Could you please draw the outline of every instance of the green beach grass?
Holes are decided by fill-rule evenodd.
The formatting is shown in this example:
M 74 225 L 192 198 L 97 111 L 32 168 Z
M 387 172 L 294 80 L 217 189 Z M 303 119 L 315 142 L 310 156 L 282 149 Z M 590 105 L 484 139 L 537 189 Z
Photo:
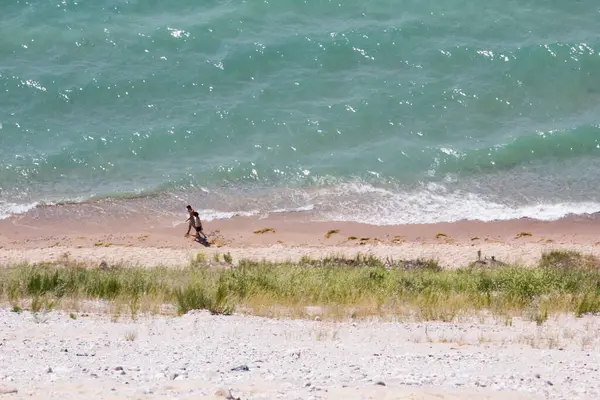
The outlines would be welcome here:
M 38 312 L 58 307 L 70 311 L 81 311 L 81 302 L 99 300 L 110 306 L 115 314 L 128 313 L 133 319 L 140 313 L 164 313 L 183 314 L 191 310 L 204 309 L 216 314 L 229 314 L 235 312 L 274 317 L 307 318 L 316 312 L 322 318 L 336 319 L 387 316 L 425 320 L 452 321 L 459 317 L 486 312 L 501 316 L 525 316 L 541 324 L 553 313 L 573 313 L 577 315 L 600 312 L 600 272 L 597 261 L 593 257 L 571 252 L 552 252 L 544 255 L 537 267 L 502 266 L 488 269 L 475 263 L 459 270 L 444 270 L 433 260 L 402 261 L 383 260 L 361 255 L 351 259 L 338 257 L 316 260 L 305 258 L 298 262 L 255 262 L 241 259 L 235 266 L 221 263 L 213 265 L 201 254 L 187 266 L 180 268 L 147 268 L 118 265 L 100 269 L 65 259 L 56 263 L 10 265 L 0 268 L 0 300 L 12 307 L 15 312 L 25 309 Z M 232 257 L 224 256 L 230 263 Z

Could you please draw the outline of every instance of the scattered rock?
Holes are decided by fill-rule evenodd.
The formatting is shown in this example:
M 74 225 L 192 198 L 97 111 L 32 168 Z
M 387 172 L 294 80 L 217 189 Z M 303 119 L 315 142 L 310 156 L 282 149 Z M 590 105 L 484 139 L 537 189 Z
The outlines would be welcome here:
M 237 367 L 231 369 L 231 371 L 249 371 L 249 367 L 246 365 L 241 365 Z
M 550 386 L 553 386 L 553 383 L 551 381 L 547 380 L 545 383 Z
M 49 367 L 46 372 L 49 374 L 54 372 L 53 371 L 51 367 Z
M 119 366 L 118 366 L 113 370 L 118 371 L 122 371 L 124 370 L 123 367 Z
M 307 382 L 305 385 L 305 387 L 310 387 L 311 386 L 311 382 Z
M 101 261 L 98 267 L 98 268 L 102 270 L 106 270 L 108 269 L 108 265 L 106 261 L 102 260 L 104 261 Z
M 381 381 L 377 381 L 379 382 L 376 382 L 376 385 L 382 386 L 386 386 L 385 382 Z
M 540 374 L 538 372 L 537 374 L 536 372 L 535 377 L 539 379 L 540 378 L 541 378 Z
M 241 400 L 241 398 L 239 397 L 235 398 L 231 392 L 230 390 L 226 398 L 228 400 Z
M 120 374 L 121 375 L 126 375 L 126 373 L 123 369 Z
M 219 389 L 215 392 L 215 396 L 218 397 L 223 397 L 227 400 L 241 400 L 241 398 L 237 397 L 239 398 L 234 397 L 230 390 Z
M 317 315 L 318 316 L 315 316 L 314 320 L 317 321 L 321 321 L 321 317 Z
M 179 378 L 179 374 L 177 373 L 172 373 L 169 378 L 171 379 L 169 380 L 175 380 L 178 376 Z

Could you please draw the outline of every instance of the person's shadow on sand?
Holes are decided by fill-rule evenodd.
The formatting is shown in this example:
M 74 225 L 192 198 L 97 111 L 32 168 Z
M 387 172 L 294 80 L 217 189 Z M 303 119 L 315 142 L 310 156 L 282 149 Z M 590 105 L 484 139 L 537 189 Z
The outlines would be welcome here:
M 196 237 L 195 240 L 195 242 L 199 243 L 206 247 L 210 247 L 210 244 L 206 238 L 198 237 Z

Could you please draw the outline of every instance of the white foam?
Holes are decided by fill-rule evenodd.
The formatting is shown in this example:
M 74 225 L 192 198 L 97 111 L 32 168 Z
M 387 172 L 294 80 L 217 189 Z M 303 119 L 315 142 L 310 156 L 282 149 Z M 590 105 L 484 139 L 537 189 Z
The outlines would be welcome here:
M 248 217 L 260 215 L 265 216 L 276 213 L 286 213 L 310 211 L 314 209 L 314 205 L 310 204 L 305 206 L 290 208 L 281 208 L 272 210 L 262 211 L 257 210 L 243 211 L 221 211 L 212 209 L 202 210 L 200 214 L 202 220 L 207 221 L 219 220 L 228 219 L 236 217 Z
M 413 192 L 394 192 L 387 189 L 368 187 L 372 185 L 359 183 L 341 185 L 326 190 L 324 201 L 330 204 L 324 204 L 318 217 L 320 220 L 339 221 L 350 221 L 378 225 L 417 224 L 426 223 L 453 222 L 461 220 L 476 220 L 483 221 L 519 219 L 525 217 L 543 220 L 556 220 L 570 214 L 588 214 L 600 211 L 600 204 L 593 202 L 542 203 L 513 207 L 490 201 L 476 194 L 460 192 L 449 192 L 443 185 L 431 184 Z
M 21 204 L 11 203 L 0 201 L 0 220 L 9 218 L 10 216 L 15 215 L 22 214 L 36 207 L 39 203 Z
M 270 213 L 282 213 L 303 212 L 312 211 L 316 208 L 313 204 L 309 204 L 309 205 L 292 208 L 281 208 L 270 211 Z
M 226 219 L 230 219 L 234 217 L 248 217 L 258 215 L 261 213 L 257 210 L 247 211 L 221 211 L 210 209 L 200 211 L 200 216 L 203 221 L 209 221 Z

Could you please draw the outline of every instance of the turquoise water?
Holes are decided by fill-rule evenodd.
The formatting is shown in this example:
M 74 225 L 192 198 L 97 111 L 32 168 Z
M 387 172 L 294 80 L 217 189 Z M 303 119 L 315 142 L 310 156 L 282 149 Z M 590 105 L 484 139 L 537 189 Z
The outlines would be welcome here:
M 461 0 L 413 1 L 202 1 L 42 0 L 0 2 L 0 217 L 26 210 L 36 204 L 75 201 L 147 202 L 155 212 L 180 212 L 183 202 L 203 209 L 205 219 L 288 210 L 312 210 L 316 219 L 351 220 L 381 224 L 528 217 L 551 219 L 572 213 L 600 211 L 600 156 L 600 3 L 594 0 L 571 2 L 548 0 L 474 2 Z

